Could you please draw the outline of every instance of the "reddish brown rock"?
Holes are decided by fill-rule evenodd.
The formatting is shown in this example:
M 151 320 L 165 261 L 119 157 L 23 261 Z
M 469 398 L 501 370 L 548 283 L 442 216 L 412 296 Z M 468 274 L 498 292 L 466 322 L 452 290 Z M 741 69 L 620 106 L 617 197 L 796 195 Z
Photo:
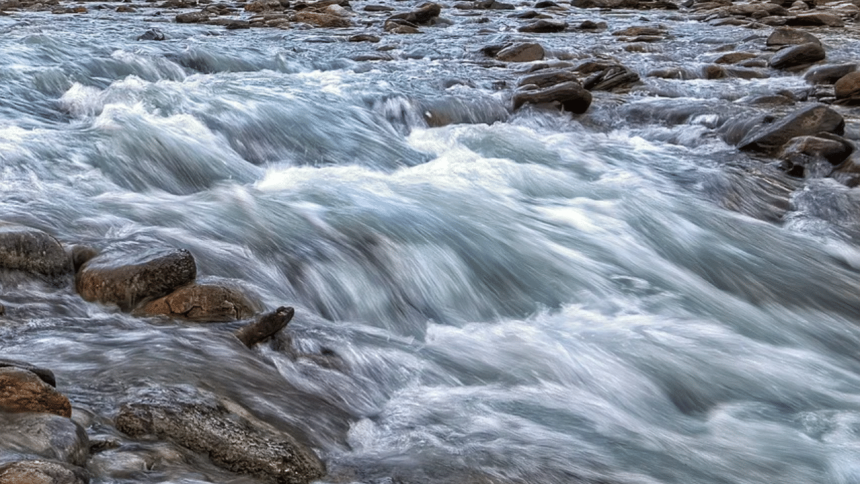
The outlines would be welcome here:
M 40 230 L 19 225 L 0 223 L 0 269 L 12 271 L 17 271 L 53 279 L 70 274 L 72 270 L 71 261 L 62 246 L 55 238 Z
M 83 469 L 59 461 L 20 461 L 0 466 L 0 484 L 89 484 L 89 474 Z
M 238 288 L 215 284 L 192 284 L 180 288 L 168 295 L 152 301 L 135 311 L 135 315 L 148 316 L 154 316 L 159 315 L 199 322 L 224 322 L 235 321 L 249 318 L 255 314 L 259 304 L 250 298 Z
M 351 27 L 352 23 L 350 19 L 340 16 L 327 13 L 314 12 L 302 10 L 297 13 L 295 17 L 295 21 L 306 23 L 317 27 L 328 28 L 344 28 Z
M 836 97 L 841 100 L 860 100 L 860 71 L 855 71 L 840 78 L 834 85 Z
M 193 257 L 188 251 L 169 247 L 152 247 L 135 245 L 117 247 L 106 251 L 91 259 L 82 266 L 76 277 L 76 287 L 79 293 L 85 300 L 99 302 L 105 304 L 115 304 L 125 311 L 129 311 L 142 302 L 167 295 L 179 287 L 193 282 L 196 276 L 196 265 Z
M 0 410 L 12 413 L 30 412 L 43 413 L 50 413 L 65 417 L 71 417 L 71 406 L 69 400 L 50 385 L 46 383 L 35 374 L 29 371 L 14 367 L 0 367 Z

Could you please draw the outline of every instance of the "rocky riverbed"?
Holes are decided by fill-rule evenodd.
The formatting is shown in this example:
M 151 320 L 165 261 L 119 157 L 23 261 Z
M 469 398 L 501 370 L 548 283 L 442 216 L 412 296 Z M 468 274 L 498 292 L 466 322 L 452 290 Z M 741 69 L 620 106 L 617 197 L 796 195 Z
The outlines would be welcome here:
M 3 184 L 0 228 L 0 483 L 251 482 L 493 482 L 855 482 L 856 421 L 860 416 L 858 293 L 860 214 L 860 1 L 767 2 L 627 0 L 409 2 L 359 0 L 217 2 L 178 0 L 121 3 L 0 0 L 0 158 Z

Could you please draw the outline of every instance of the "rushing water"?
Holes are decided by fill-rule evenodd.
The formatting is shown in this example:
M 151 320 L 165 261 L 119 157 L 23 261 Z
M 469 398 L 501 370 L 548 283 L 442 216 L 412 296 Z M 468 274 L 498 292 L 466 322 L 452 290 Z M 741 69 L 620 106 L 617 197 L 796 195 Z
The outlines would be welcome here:
M 195 386 L 233 400 L 274 425 L 299 429 L 326 461 L 333 481 L 425 483 L 509 482 L 550 483 L 860 483 L 860 314 L 857 194 L 826 179 L 801 183 L 747 158 L 715 136 L 714 128 L 731 115 L 753 110 L 744 101 L 751 95 L 805 88 L 796 75 L 762 80 L 678 81 L 645 78 L 644 88 L 628 97 L 601 93 L 583 117 L 529 109 L 509 115 L 500 80 L 511 86 L 517 75 L 482 60 L 480 46 L 528 36 L 510 32 L 519 22 L 498 14 L 482 25 L 474 17 L 450 15 L 452 26 L 427 28 L 425 35 L 384 37 L 391 50 L 343 41 L 360 30 L 227 30 L 154 22 L 169 16 L 117 14 L 111 8 L 79 16 L 24 14 L 0 19 L 0 218 L 47 230 L 68 245 L 155 240 L 186 248 L 196 256 L 200 275 L 238 279 L 272 307 L 295 305 L 297 318 L 277 341 L 251 353 L 230 338 L 230 325 L 199 325 L 138 319 L 79 299 L 71 290 L 3 280 L 0 354 L 53 369 L 90 436 L 119 438 L 124 444 L 89 461 L 97 482 L 254 482 L 219 470 L 200 457 L 169 445 L 127 440 L 110 423 L 119 405 L 143 390 Z M 762 48 L 765 32 L 732 27 L 714 28 L 666 12 L 646 14 L 667 26 L 674 37 L 646 54 L 626 54 L 609 33 L 538 36 L 554 58 L 577 59 L 596 54 L 615 55 L 640 73 L 666 65 L 701 66 L 719 55 L 710 51 L 729 42 L 739 48 Z M 832 61 L 849 59 L 859 42 L 824 32 Z M 613 29 L 643 22 L 640 13 L 601 16 Z M 155 25 L 170 37 L 165 42 L 136 42 L 134 38 Z M 573 9 L 571 23 L 601 15 Z M 391 58 L 387 61 L 354 62 L 367 53 Z

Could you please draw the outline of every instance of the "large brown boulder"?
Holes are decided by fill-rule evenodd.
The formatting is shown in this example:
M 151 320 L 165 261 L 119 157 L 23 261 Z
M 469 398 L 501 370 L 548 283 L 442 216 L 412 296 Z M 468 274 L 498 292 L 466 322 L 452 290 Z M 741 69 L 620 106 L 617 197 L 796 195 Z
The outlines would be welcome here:
M 760 127 L 742 139 L 739 144 L 739 149 L 768 153 L 772 153 L 779 149 L 791 139 L 800 136 L 816 135 L 823 132 L 841 135 L 844 131 L 845 122 L 842 116 L 832 109 L 822 104 L 814 104 L 793 113 L 780 120 Z
M 70 274 L 72 270 L 72 265 L 70 259 L 61 245 L 55 238 L 40 230 L 19 225 L 0 223 L 0 269 L 11 271 L 18 271 L 29 274 L 54 279 Z
M 860 101 L 860 71 L 854 71 L 840 78 L 834 85 L 836 97 L 840 100 Z
M 162 316 L 199 322 L 226 322 L 247 319 L 253 316 L 261 306 L 236 285 L 220 283 L 210 283 L 202 284 L 194 283 L 179 288 L 166 296 L 150 301 L 135 311 L 136 316 Z
M 76 277 L 77 292 L 87 301 L 118 305 L 123 311 L 128 311 L 136 307 L 139 303 L 167 295 L 179 287 L 193 282 L 196 276 L 196 265 L 193 257 L 187 250 L 161 246 L 152 247 L 134 244 L 129 246 L 122 246 L 107 250 L 89 260 L 81 268 Z
M 417 9 L 410 12 L 395 14 L 388 18 L 388 20 L 402 20 L 417 25 L 428 24 L 440 15 L 441 11 L 441 6 L 438 4 L 430 2 L 431 3 L 425 3 L 418 7 Z
M 56 381 L 54 373 L 48 369 L 37 367 L 21 361 L 3 358 L 0 358 L 0 368 L 7 367 L 13 367 L 29 371 L 35 374 L 44 382 L 55 388 L 56 386 Z
M 90 479 L 87 470 L 61 462 L 40 460 L 38 461 L 20 461 L 0 466 L 0 484 L 88 484 Z
M 556 103 L 562 108 L 567 111 L 579 114 L 586 112 L 592 101 L 592 94 L 581 86 L 580 82 L 568 81 L 545 89 L 517 91 L 513 97 L 513 108 L 517 109 L 525 104 L 537 104 Z
M 115 428 L 133 438 L 153 437 L 170 440 L 179 445 L 208 456 L 214 464 L 231 471 L 250 475 L 283 484 L 306 484 L 325 475 L 324 465 L 313 452 L 286 433 L 274 433 L 230 411 L 222 404 L 211 399 L 181 397 L 174 399 L 166 392 L 161 392 L 152 398 L 124 405 L 115 419 Z
M 823 47 L 818 43 L 810 42 L 808 43 L 785 48 L 776 53 L 769 61 L 770 67 L 777 69 L 786 69 L 811 64 L 819 61 L 825 59 L 826 55 Z
M 9 366 L 0 368 L 0 411 L 15 413 L 26 412 L 49 413 L 71 418 L 71 405 L 67 397 L 60 393 L 34 373 L 24 369 Z

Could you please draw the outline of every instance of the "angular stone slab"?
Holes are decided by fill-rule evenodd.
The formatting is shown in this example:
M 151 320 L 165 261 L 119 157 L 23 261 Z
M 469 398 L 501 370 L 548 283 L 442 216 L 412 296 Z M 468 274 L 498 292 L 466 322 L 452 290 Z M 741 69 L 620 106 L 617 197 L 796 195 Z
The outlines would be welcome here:
M 196 276 L 196 266 L 193 256 L 186 250 L 162 246 L 158 247 L 146 247 L 135 244 L 110 249 L 91 259 L 82 266 L 76 277 L 76 287 L 79 294 L 87 301 L 118 305 L 123 311 L 129 311 L 142 302 L 167 295 L 179 287 L 193 282 Z
M 814 104 L 793 113 L 778 121 L 763 126 L 744 137 L 738 145 L 740 149 L 767 153 L 776 151 L 793 137 L 815 135 L 821 132 L 825 132 L 842 135 L 844 131 L 845 122 L 842 116 L 832 109 L 822 104 Z

